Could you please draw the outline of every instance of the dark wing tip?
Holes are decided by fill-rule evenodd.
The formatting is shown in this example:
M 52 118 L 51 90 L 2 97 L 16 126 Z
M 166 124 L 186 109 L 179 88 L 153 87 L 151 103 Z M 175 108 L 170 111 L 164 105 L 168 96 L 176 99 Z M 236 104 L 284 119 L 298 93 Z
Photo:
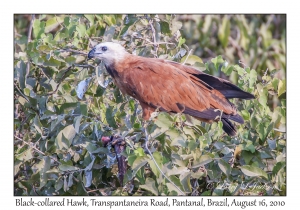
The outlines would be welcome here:
M 237 132 L 233 124 L 226 118 L 222 118 L 223 128 L 224 131 L 230 136 L 234 136 L 238 133 Z

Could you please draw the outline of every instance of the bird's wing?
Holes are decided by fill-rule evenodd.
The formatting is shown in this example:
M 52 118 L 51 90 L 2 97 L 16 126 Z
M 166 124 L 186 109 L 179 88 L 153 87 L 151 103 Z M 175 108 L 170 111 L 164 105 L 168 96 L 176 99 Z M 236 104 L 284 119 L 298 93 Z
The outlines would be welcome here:
M 206 84 L 222 93 L 226 98 L 236 98 L 247 99 L 251 99 L 255 98 L 253 95 L 240 89 L 240 88 L 228 81 L 224 79 L 215 77 L 211 75 L 209 75 L 197 70 L 192 67 L 185 65 L 180 64 L 172 61 L 168 61 L 166 60 L 161 62 L 166 62 L 171 65 L 185 72 L 198 78 L 203 84 L 204 85 Z
M 199 118 L 208 119 L 215 119 L 220 113 L 215 111 L 215 109 L 223 110 L 224 113 L 229 115 L 237 113 L 235 109 L 232 105 L 221 93 L 205 83 L 203 83 L 200 79 L 181 70 L 174 66 L 167 63 L 164 63 L 157 59 L 136 58 L 136 60 L 129 65 L 127 69 L 123 71 L 124 74 L 123 79 L 123 83 L 126 84 L 127 88 L 131 94 L 141 102 L 155 108 L 159 108 L 162 110 L 175 113 L 182 112 Z

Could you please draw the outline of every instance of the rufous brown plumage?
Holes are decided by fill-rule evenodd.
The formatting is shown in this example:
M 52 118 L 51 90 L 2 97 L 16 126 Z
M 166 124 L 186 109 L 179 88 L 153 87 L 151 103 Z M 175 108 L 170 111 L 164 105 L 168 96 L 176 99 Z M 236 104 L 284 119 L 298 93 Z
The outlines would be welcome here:
M 88 53 L 88 58 L 98 58 L 103 61 L 109 74 L 112 76 L 115 83 L 120 89 L 123 94 L 127 94 L 137 99 L 142 107 L 144 120 L 148 120 L 152 112 L 157 109 L 171 113 L 182 113 L 190 115 L 202 121 L 210 123 L 221 119 L 223 123 L 223 129 L 227 134 L 232 136 L 236 135 L 236 129 L 230 120 L 240 123 L 244 122 L 242 117 L 238 114 L 235 106 L 228 99 L 232 98 L 251 99 L 255 97 L 251 94 L 246 92 L 226 80 L 209 75 L 197 70 L 192 67 L 171 61 L 162 59 L 141 57 L 127 53 L 123 47 L 116 43 L 106 42 L 97 45 Z

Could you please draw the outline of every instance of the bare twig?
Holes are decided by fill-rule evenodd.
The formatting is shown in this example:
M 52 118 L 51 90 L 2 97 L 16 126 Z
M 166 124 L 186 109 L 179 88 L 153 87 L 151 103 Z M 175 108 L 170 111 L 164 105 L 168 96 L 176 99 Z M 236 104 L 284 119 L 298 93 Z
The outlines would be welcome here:
M 99 193 L 99 189 L 94 189 L 96 190 L 90 190 L 86 192 L 89 193 L 94 193 L 95 195 L 95 191 L 96 193 L 98 191 Z M 90 188 L 85 188 L 88 189 Z M 96 195 L 97 195 L 98 194 L 96 194 Z
M 149 23 L 150 26 L 152 31 L 153 42 L 154 44 L 153 43 L 155 54 L 156 59 L 158 56 L 157 57 L 158 46 L 156 40 L 156 35 L 155 34 L 156 32 L 154 28 L 152 22 L 153 24 L 153 20 L 150 20 Z
M 15 83 L 14 85 L 16 88 L 18 93 L 24 98 L 25 98 L 26 101 L 30 103 L 29 99 L 26 97 L 18 87 Z M 30 104 L 30 107 L 29 108 L 34 111 L 34 112 L 38 114 L 39 113 L 37 109 Z
M 185 65 L 186 62 L 191 53 L 193 49 L 191 49 L 186 57 L 185 61 L 181 64 L 184 65 Z
M 63 48 L 65 49 L 57 49 L 61 52 L 65 52 L 63 51 L 76 53 L 78 54 L 87 55 L 88 53 L 87 52 L 75 50 L 67 48 Z
M 245 68 L 248 66 L 244 63 L 242 62 L 244 61 L 239 60 L 238 63 L 243 65 L 244 69 Z
M 204 49 L 207 53 L 208 51 L 208 54 L 212 57 L 216 57 L 216 54 L 207 47 L 204 48 Z
M 15 87 L 19 93 L 23 98 L 26 98 L 24 99 L 28 102 L 30 102 L 28 98 L 27 99 L 27 95 L 26 97 L 15 83 L 14 85 Z
M 27 42 L 28 44 L 31 40 L 32 29 L 33 27 L 33 23 L 35 19 L 35 15 L 31 15 L 31 20 L 28 32 Z
M 63 28 L 59 29 L 62 30 L 62 29 L 66 27 L 60 23 L 57 18 L 59 17 L 56 15 L 55 16 L 56 22 Z
M 267 75 L 268 69 L 268 67 L 265 72 L 263 77 L 265 77 Z M 264 79 L 263 81 L 262 79 L 262 83 L 265 83 Z
M 177 45 L 175 43 L 167 42 L 157 42 L 155 43 L 149 40 L 142 37 L 133 37 L 136 39 L 140 39 L 145 41 L 152 45 L 156 45 L 154 44 L 158 45 L 162 44 L 171 45 Z
M 232 45 L 237 51 L 237 53 L 241 61 L 242 60 L 244 63 L 245 59 L 243 55 L 242 49 L 241 48 L 235 40 L 230 36 L 229 37 L 229 41 Z
M 35 147 L 31 147 L 33 146 L 31 145 L 22 139 L 16 136 L 14 136 L 15 138 L 21 141 L 27 145 L 31 148 L 35 150 L 37 152 L 43 155 L 44 156 L 46 156 L 46 154 Z M 50 158 L 55 162 L 59 164 L 61 164 L 61 163 L 57 161 L 57 160 L 50 156 L 47 156 Z
M 83 65 L 85 64 L 73 64 L 74 66 L 79 67 L 87 68 L 91 67 L 96 68 L 95 66 L 89 64 Z
M 39 192 L 38 194 L 37 192 L 34 185 L 32 183 L 31 185 L 33 190 L 36 194 L 36 195 L 40 196 Z
M 147 127 L 148 124 L 145 124 L 144 126 L 144 130 L 146 138 L 145 147 L 150 156 L 157 168 L 160 172 L 174 187 L 183 195 L 185 195 L 185 193 L 181 191 L 181 189 L 173 182 L 168 178 L 160 168 L 156 161 L 155 160 L 151 152 L 148 147 L 149 135 L 151 139 L 151 136 L 148 134 Z
M 103 40 L 103 37 L 91 37 L 91 39 L 99 39 Z

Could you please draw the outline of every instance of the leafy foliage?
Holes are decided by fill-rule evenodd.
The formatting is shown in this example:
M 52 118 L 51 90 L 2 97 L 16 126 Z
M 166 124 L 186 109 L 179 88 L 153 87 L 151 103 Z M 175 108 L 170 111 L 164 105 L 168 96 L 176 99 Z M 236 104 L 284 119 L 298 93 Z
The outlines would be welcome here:
M 187 195 L 286 195 L 286 136 L 285 132 L 286 120 L 285 39 L 285 16 L 237 15 L 208 15 L 202 16 L 186 15 L 58 15 L 15 15 L 14 98 L 15 102 L 14 141 L 14 154 L 15 195 L 179 195 L 183 193 Z M 247 101 L 233 100 L 245 121 L 244 125 L 237 125 L 239 135 L 233 138 L 224 134 L 221 123 L 206 124 L 185 115 L 161 113 L 156 113 L 155 119 L 146 123 L 142 122 L 140 106 L 134 99 L 121 94 L 99 61 L 87 61 L 86 55 L 92 46 L 103 41 L 116 41 L 124 45 L 129 52 L 141 56 L 167 59 L 193 66 L 201 71 L 229 79 L 244 90 L 253 93 L 257 99 Z M 125 187 L 120 187 L 116 158 L 111 146 L 105 147 L 100 140 L 102 136 L 116 135 L 122 136 L 126 141 L 126 150 L 122 153 L 127 159 L 129 168 L 125 174 L 124 183 Z M 31 36 L 24 35 L 32 31 Z

